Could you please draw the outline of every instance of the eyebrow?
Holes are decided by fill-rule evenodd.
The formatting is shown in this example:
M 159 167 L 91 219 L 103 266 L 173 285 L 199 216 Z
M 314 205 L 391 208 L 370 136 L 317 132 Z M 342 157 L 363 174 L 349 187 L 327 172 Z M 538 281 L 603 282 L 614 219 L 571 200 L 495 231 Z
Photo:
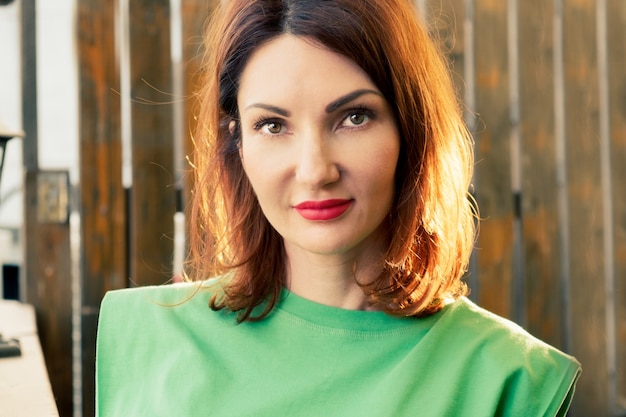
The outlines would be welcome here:
M 333 112 L 342 106 L 358 98 L 363 95 L 370 94 L 374 94 L 383 97 L 381 93 L 375 90 L 369 89 L 359 89 L 343 96 L 335 100 L 327 105 L 325 109 L 326 113 L 331 113 Z
M 261 103 L 255 103 L 246 107 L 244 110 L 247 110 L 251 108 L 259 108 L 267 110 L 278 114 L 284 117 L 290 117 L 291 113 L 287 110 L 279 107 L 267 104 Z
M 342 106 L 366 94 L 374 94 L 383 97 L 381 93 L 375 90 L 369 89 L 359 89 L 338 98 L 326 106 L 325 111 L 327 113 L 332 113 Z M 262 103 L 254 103 L 247 106 L 245 110 L 252 108 L 261 108 L 275 113 L 285 117 L 290 117 L 291 113 L 287 110 L 280 107 Z

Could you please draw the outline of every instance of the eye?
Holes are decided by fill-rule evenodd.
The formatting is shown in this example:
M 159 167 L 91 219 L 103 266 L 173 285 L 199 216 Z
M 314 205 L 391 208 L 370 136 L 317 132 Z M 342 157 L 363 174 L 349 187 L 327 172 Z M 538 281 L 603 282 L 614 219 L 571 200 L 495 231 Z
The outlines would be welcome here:
M 351 114 L 349 117 L 350 122 L 354 125 L 360 125 L 366 121 L 368 117 L 364 114 L 360 113 L 354 113 L 356 114 Z
M 264 125 L 265 130 L 269 133 L 273 134 L 277 134 L 281 133 L 283 129 L 283 125 L 281 123 L 277 122 L 269 122 Z
M 271 135 L 277 135 L 281 134 L 285 132 L 285 127 L 283 123 L 279 121 L 275 120 L 261 119 L 254 124 L 254 129 L 264 134 Z
M 341 127 L 345 127 L 349 128 L 362 126 L 374 119 L 374 114 L 370 110 L 358 108 L 349 110 L 345 115 L 341 123 Z

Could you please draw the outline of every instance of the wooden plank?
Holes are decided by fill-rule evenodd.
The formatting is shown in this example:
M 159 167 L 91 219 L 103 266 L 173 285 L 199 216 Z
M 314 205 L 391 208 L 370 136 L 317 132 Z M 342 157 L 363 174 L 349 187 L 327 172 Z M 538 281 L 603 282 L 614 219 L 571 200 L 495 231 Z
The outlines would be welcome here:
M 474 134 L 477 117 L 475 113 L 475 90 L 473 44 L 474 39 L 473 32 L 473 10 L 466 10 L 467 0 L 451 0 L 443 2 L 439 0 L 427 0 L 420 3 L 420 9 L 426 12 L 426 18 L 429 29 L 434 39 L 438 41 L 441 49 L 446 56 L 460 106 L 469 130 Z M 480 290 L 476 264 L 476 252 L 471 257 L 469 267 L 464 280 L 470 289 L 469 297 L 476 302 L 480 297 Z M 473 188 L 469 191 L 474 192 Z
M 174 183 L 172 96 L 172 74 L 170 57 L 169 0 L 132 0 L 129 5 L 131 74 L 132 148 L 133 184 L 130 203 L 130 275 L 131 285 L 165 284 L 172 276 L 171 268 L 173 249 L 173 218 L 176 206 L 176 194 Z
M 477 29 L 474 34 L 476 98 L 476 111 L 479 116 L 475 138 L 475 153 L 476 161 L 475 178 L 476 196 L 482 219 L 479 238 L 476 245 L 478 278 L 480 288 L 478 304 L 504 317 L 512 317 L 511 303 L 513 260 L 513 226 L 514 216 L 512 203 L 511 176 L 509 102 L 507 49 L 507 15 L 506 2 L 498 0 L 484 0 L 476 2 L 474 10 L 474 25 Z
M 60 415 L 70 415 L 72 410 L 72 327 L 72 315 L 70 298 L 71 290 L 71 272 L 69 230 L 69 223 L 53 224 L 37 222 L 37 209 L 42 202 L 37 194 L 39 172 L 27 171 L 25 179 L 25 208 L 27 215 L 25 222 L 29 223 L 26 235 L 27 246 L 29 250 L 25 252 L 27 302 L 35 307 L 39 336 L 56 402 Z
M 525 290 L 527 303 L 527 328 L 531 333 L 553 345 L 563 348 L 562 319 L 562 305 L 560 301 L 559 266 L 558 212 L 554 109 L 553 20 L 553 3 L 540 0 L 518 1 L 519 46 L 520 50 L 520 83 L 521 137 L 523 145 L 522 186 L 522 210 L 525 260 L 524 269 Z
M 182 4 L 183 34 L 184 90 L 184 115 L 185 122 L 183 135 L 185 155 L 189 155 L 193 152 L 192 136 L 195 131 L 196 121 L 195 122 L 196 101 L 193 95 L 199 87 L 197 77 L 204 51 L 203 36 L 204 23 L 212 11 L 219 4 L 219 0 L 185 0 Z M 182 209 L 186 207 L 190 197 L 190 191 L 192 187 L 192 175 L 184 175 L 183 182 Z M 186 174 L 190 168 L 186 162 L 182 166 Z
M 606 342 L 605 311 L 606 300 L 604 288 L 603 222 L 599 136 L 598 66 L 596 45 L 595 2 L 587 1 L 563 2 L 563 60 L 564 64 L 566 157 L 569 224 L 569 240 L 571 319 L 574 324 L 571 335 L 572 353 L 586 366 L 578 385 L 578 392 L 583 394 L 575 396 L 573 406 L 575 416 L 609 415 L 608 405 L 607 350 Z
M 37 219 L 37 212 L 40 202 L 37 193 L 39 171 L 38 162 L 38 139 L 36 30 L 31 29 L 36 27 L 36 2 L 32 0 L 24 0 L 21 5 L 22 27 L 22 62 L 23 124 L 25 132 L 23 150 L 24 176 L 24 225 L 25 247 L 24 255 L 25 283 L 24 301 L 33 305 L 36 312 L 37 325 L 40 330 L 40 340 L 57 406 L 61 415 L 70 415 L 72 408 L 72 373 L 71 304 L 68 299 L 71 293 L 70 282 L 71 271 L 68 224 L 40 224 Z
M 25 134 L 23 141 L 22 153 L 24 168 L 25 172 L 32 171 L 38 170 L 38 126 L 37 91 L 37 41 L 36 30 L 31 29 L 36 27 L 36 0 L 23 0 L 21 3 L 21 31 L 22 51 L 21 56 L 22 80 L 22 115 Z M 24 227 L 28 227 L 26 221 Z
M 115 38 L 115 3 L 96 0 L 79 0 L 77 4 L 77 33 L 80 89 L 79 94 L 80 105 L 79 130 L 80 163 L 82 268 L 82 310 L 81 319 L 82 341 L 82 356 L 83 416 L 94 416 L 95 404 L 95 343 L 98 313 L 101 300 L 107 290 L 127 287 L 127 257 L 125 197 L 121 179 L 121 151 L 120 82 L 117 64 Z
M 427 24 L 433 38 L 440 44 L 440 48 L 445 55 L 449 63 L 451 74 L 459 100 L 463 100 L 465 96 L 466 81 L 464 80 L 465 74 L 464 26 L 465 14 L 464 0 L 450 0 L 443 2 L 439 0 L 426 0 L 423 7 L 426 13 Z
M 626 122 L 626 50 L 626 3 L 622 0 L 608 0 L 607 5 L 607 45 L 608 55 L 610 128 L 612 193 L 613 212 L 614 270 L 615 282 L 614 295 L 615 299 L 616 349 L 617 407 L 623 414 L 626 410 L 626 231 L 626 199 L 623 194 L 626 187 Z

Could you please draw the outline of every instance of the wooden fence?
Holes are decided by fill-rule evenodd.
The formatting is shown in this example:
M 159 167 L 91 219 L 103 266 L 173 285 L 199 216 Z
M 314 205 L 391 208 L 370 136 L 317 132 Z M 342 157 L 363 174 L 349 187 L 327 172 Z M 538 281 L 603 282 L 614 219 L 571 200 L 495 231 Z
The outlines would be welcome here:
M 578 357 L 584 369 L 570 415 L 577 417 L 625 415 L 626 403 L 626 142 L 626 0 L 415 0 L 434 36 L 440 38 L 449 57 L 460 96 L 467 107 L 466 119 L 475 135 L 476 165 L 474 187 L 483 220 L 468 280 L 473 298 L 486 308 L 517 321 L 539 337 Z M 191 74 L 196 71 L 202 23 L 217 0 L 119 0 L 77 0 L 77 36 L 79 53 L 82 258 L 82 385 L 84 416 L 93 415 L 93 373 L 96 323 L 100 301 L 107 290 L 135 285 L 162 284 L 172 276 L 174 214 L 186 201 L 182 161 L 189 147 Z M 51 375 L 59 403 L 67 403 L 72 389 Z M 68 294 L 55 294 L 58 304 L 69 303 Z M 43 337 L 44 349 L 51 356 L 64 354 L 47 347 Z M 54 308 L 43 302 L 38 308 Z M 30 272 L 26 280 L 36 282 Z
M 626 164 L 626 2 L 619 0 L 509 0 L 421 1 L 433 28 L 447 44 L 461 94 L 468 108 L 467 119 L 474 132 L 476 160 L 475 191 L 483 219 L 470 280 L 477 302 L 497 313 L 515 319 L 539 337 L 577 356 L 584 368 L 572 409 L 572 416 L 605 416 L 626 414 Z

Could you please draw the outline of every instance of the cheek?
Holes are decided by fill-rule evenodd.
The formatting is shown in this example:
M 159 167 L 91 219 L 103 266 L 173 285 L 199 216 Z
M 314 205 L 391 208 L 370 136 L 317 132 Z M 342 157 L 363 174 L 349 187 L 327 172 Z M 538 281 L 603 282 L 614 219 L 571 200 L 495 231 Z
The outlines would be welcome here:
M 394 141 L 393 146 L 379 147 L 372 147 L 371 151 L 365 153 L 366 159 L 360 165 L 365 168 L 363 171 L 365 175 L 369 177 L 371 182 L 383 186 L 386 184 L 393 184 L 399 157 L 399 141 Z M 364 155 L 365 149 L 360 149 L 356 154 Z
M 276 172 L 278 167 L 276 163 L 272 161 L 272 159 L 265 155 L 260 150 L 253 147 L 242 145 L 240 148 L 241 163 L 245 174 L 249 182 L 259 201 L 262 202 L 278 181 Z
M 388 204 L 392 203 L 396 189 L 396 172 L 399 155 L 399 149 L 393 148 L 379 153 L 372 161 L 369 170 L 370 180 L 372 184 L 375 184 L 377 193 L 380 199 Z

